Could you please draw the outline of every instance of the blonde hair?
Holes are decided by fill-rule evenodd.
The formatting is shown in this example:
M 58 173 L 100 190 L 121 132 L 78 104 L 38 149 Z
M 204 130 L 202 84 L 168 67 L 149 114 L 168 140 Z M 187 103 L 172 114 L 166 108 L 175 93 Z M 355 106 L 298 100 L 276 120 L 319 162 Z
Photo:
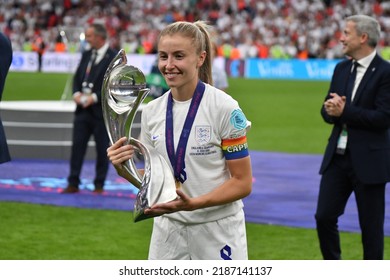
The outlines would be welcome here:
M 212 75 L 211 46 L 210 35 L 208 29 L 209 27 L 206 22 L 202 21 L 197 21 L 193 23 L 189 22 L 182 21 L 178 21 L 171 24 L 164 28 L 159 35 L 158 41 L 162 37 L 166 35 L 173 35 L 178 33 L 183 36 L 192 39 L 194 45 L 196 49 L 196 53 L 199 55 L 204 51 L 206 52 L 206 56 L 204 61 L 201 67 L 200 67 L 198 76 L 200 80 L 204 82 L 209 84 L 213 84 Z

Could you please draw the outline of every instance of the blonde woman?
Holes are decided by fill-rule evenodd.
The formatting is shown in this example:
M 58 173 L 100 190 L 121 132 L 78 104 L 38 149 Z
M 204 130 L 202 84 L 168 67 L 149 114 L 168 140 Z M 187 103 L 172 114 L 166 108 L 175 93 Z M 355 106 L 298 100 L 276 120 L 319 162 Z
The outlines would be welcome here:
M 246 133 L 249 123 L 238 104 L 231 96 L 212 86 L 210 38 L 207 25 L 203 22 L 175 22 L 161 31 L 158 43 L 158 67 L 170 89 L 167 93 L 147 104 L 142 113 L 140 140 L 148 147 L 155 149 L 170 163 L 177 182 L 180 186 L 177 190 L 177 199 L 171 202 L 154 205 L 144 213 L 161 216 L 155 217 L 148 259 L 179 259 L 186 260 L 227 259 L 244 260 L 248 258 L 245 224 L 242 199 L 250 194 L 252 186 L 252 172 L 247 143 Z M 126 144 L 128 139 L 122 138 L 112 145 L 107 151 L 109 158 L 121 176 L 121 163 L 134 155 L 133 146 Z

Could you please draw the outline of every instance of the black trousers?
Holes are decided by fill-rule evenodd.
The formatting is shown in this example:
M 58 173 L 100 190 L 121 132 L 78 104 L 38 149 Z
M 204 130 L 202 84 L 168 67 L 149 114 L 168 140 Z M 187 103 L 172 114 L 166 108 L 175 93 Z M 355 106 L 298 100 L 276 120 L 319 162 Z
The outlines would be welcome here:
M 109 140 L 103 119 L 97 119 L 91 113 L 84 109 L 83 111 L 75 115 L 73 126 L 73 140 L 71 152 L 70 167 L 70 173 L 68 179 L 68 184 L 77 187 L 80 183 L 80 174 L 90 138 L 93 134 L 95 142 L 97 155 L 95 169 L 94 185 L 99 188 L 103 187 L 108 172 L 109 162 L 107 155 L 107 149 L 109 145 Z
M 339 233 L 338 228 L 338 218 L 344 214 L 345 207 L 350 196 L 354 191 L 358 212 L 359 222 L 362 236 L 363 254 L 363 259 L 372 259 L 376 260 L 383 259 L 384 247 L 384 227 L 385 205 L 385 183 L 369 185 L 363 183 L 359 181 L 353 169 L 349 153 L 345 155 L 335 155 L 330 165 L 322 176 L 321 180 L 316 213 L 315 215 L 317 230 L 321 252 L 324 259 L 328 260 L 337 259 L 341 259 L 341 250 Z

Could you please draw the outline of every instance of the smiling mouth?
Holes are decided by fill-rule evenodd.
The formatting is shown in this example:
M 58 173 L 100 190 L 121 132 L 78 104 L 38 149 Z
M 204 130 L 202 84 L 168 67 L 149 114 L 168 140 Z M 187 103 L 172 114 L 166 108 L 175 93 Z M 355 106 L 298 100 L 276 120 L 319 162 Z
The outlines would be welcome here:
M 173 78 L 179 75 L 179 73 L 165 73 L 165 76 L 168 78 Z

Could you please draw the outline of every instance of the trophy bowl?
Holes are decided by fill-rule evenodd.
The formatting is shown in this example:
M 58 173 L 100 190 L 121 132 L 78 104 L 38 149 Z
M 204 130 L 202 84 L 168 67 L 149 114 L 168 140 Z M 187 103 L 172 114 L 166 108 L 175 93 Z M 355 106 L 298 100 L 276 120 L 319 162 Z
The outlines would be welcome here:
M 114 68 L 109 78 L 109 82 L 108 86 L 111 96 L 116 100 L 118 105 L 123 105 L 123 106 L 132 104 L 137 98 L 139 94 L 142 90 L 146 89 L 146 81 L 145 77 L 141 71 L 137 68 L 133 66 L 129 65 L 121 65 L 120 67 Z

